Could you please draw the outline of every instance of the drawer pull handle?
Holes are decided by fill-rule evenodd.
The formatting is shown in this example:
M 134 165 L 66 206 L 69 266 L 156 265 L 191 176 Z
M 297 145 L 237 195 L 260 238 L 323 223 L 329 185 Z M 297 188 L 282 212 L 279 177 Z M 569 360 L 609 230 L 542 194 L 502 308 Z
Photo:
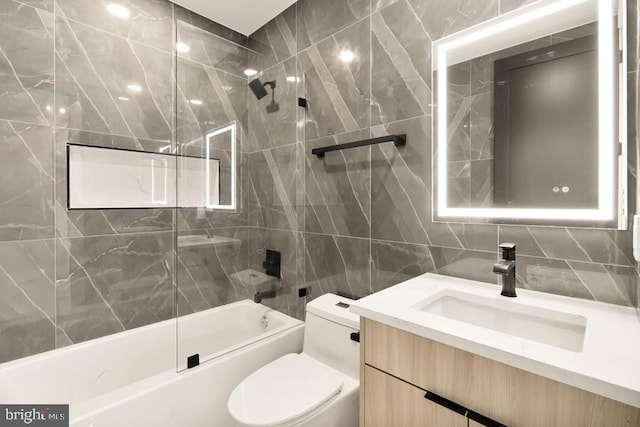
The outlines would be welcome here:
M 424 397 L 429 400 L 437 404 L 457 413 L 461 415 L 466 416 L 469 411 L 468 409 L 454 402 L 436 394 L 429 391 L 428 390 Z
M 481 425 L 488 427 L 507 427 L 507 426 L 476 412 L 470 410 L 466 417 L 476 422 Z
M 469 409 L 461 405 L 429 391 L 427 391 L 424 397 L 433 402 L 476 422 L 481 425 L 488 427 L 507 427 L 507 426 L 485 416 Z
M 350 339 L 354 341 L 359 343 L 360 341 L 360 332 L 352 332 L 350 335 Z

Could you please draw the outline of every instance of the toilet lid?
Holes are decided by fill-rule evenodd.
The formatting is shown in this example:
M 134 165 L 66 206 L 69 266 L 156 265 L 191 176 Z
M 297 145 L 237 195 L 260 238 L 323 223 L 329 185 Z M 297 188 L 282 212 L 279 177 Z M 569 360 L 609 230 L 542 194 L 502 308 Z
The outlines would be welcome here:
M 273 426 L 293 421 L 306 415 L 319 407 L 339 393 L 342 387 L 342 379 L 340 375 L 326 366 L 310 357 L 303 354 L 287 354 L 254 372 L 235 388 L 228 401 L 228 409 L 232 417 L 238 422 L 246 426 L 264 427 Z

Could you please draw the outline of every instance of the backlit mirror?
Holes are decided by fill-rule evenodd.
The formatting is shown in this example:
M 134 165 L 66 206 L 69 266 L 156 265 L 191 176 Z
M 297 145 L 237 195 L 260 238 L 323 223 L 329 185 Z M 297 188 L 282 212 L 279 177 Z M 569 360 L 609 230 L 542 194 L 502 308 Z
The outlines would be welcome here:
M 435 220 L 451 221 L 455 220 L 626 228 L 626 95 L 626 70 L 625 56 L 626 42 L 624 3 L 613 0 L 542 0 L 437 41 L 433 43 L 434 169 Z

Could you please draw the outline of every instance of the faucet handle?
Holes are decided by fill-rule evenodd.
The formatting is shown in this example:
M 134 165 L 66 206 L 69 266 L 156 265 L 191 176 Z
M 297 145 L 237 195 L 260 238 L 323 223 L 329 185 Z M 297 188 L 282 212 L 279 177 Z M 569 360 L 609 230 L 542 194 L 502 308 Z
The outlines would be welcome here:
M 503 243 L 499 244 L 499 249 L 501 249 L 502 253 L 502 259 L 505 260 L 515 260 L 516 258 L 516 247 L 515 243 Z

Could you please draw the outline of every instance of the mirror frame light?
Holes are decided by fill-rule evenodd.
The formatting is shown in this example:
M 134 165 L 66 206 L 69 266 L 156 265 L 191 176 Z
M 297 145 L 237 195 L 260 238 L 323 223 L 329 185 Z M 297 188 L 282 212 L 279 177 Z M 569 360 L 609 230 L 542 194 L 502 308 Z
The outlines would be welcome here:
M 210 173 L 210 162 L 206 162 L 206 198 L 206 209 L 229 210 L 236 210 L 236 144 L 236 130 L 237 126 L 235 121 L 229 124 L 207 133 L 206 138 L 206 158 L 209 159 L 210 157 L 211 139 L 226 132 L 231 132 L 231 204 L 227 205 L 216 204 L 212 204 L 210 198 Z
M 585 221 L 611 222 L 617 220 L 618 229 L 627 228 L 626 199 L 627 192 L 626 163 L 626 58 L 622 58 L 618 67 L 620 95 L 618 108 L 621 119 L 617 128 L 615 121 L 615 87 L 614 64 L 618 55 L 614 41 L 615 28 L 613 22 L 616 0 L 597 0 L 598 35 L 599 125 L 598 209 L 504 208 L 456 208 L 448 206 L 447 195 L 447 72 L 437 72 L 437 210 L 437 220 L 445 221 L 449 218 L 486 218 L 491 219 Z M 533 22 L 541 36 L 548 35 L 554 24 L 552 15 L 557 12 L 570 10 L 571 19 L 581 19 L 588 7 L 595 8 L 591 0 L 541 0 L 439 40 L 433 43 L 433 71 L 464 61 L 464 58 L 456 58 L 447 65 L 447 60 L 452 50 Z M 619 6 L 620 48 L 626 52 L 626 28 L 623 15 L 624 2 Z M 532 37 L 518 39 L 517 32 L 508 33 L 509 45 L 499 47 L 502 49 L 531 40 Z M 495 39 L 481 47 L 487 50 L 475 56 L 482 56 L 496 50 Z M 614 181 L 616 144 L 620 144 L 620 154 L 618 158 L 618 183 Z M 618 188 L 616 205 L 616 183 Z M 617 132 L 619 141 L 615 141 Z

